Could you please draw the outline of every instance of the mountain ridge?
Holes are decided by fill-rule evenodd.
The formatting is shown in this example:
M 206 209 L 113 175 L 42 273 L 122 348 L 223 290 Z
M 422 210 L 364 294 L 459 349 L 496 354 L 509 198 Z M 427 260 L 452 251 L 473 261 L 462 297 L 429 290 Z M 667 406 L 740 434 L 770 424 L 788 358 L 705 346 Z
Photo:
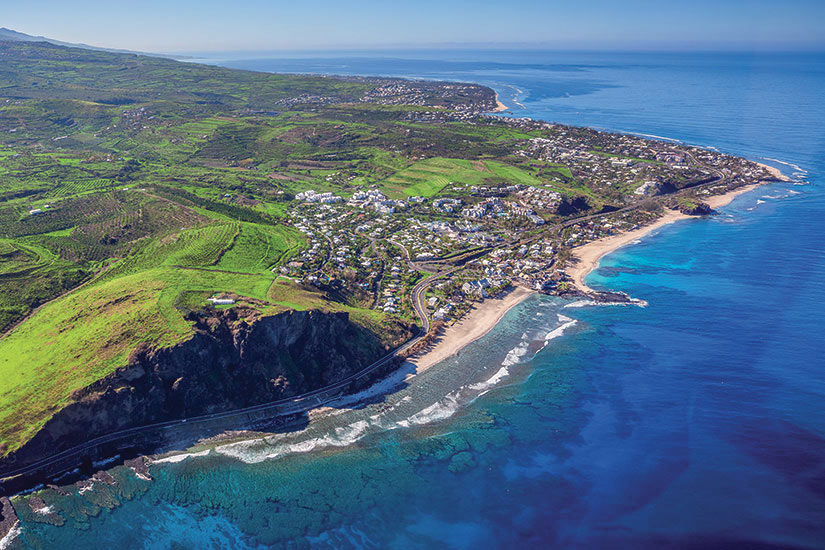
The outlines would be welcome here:
M 157 57 L 164 57 L 181 59 L 184 57 L 122 49 L 108 48 L 90 45 L 83 43 L 72 43 L 49 38 L 44 36 L 37 36 L 24 33 L 5 27 L 0 27 L 0 41 L 31 42 L 44 42 L 55 45 L 67 47 L 78 48 L 105 52 L 126 54 L 145 55 Z

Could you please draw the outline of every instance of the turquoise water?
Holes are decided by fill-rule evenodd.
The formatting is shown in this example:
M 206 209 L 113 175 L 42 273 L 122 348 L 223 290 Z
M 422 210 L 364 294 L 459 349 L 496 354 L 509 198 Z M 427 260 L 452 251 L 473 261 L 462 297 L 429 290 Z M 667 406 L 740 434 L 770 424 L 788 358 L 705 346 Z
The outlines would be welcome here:
M 825 295 L 825 197 L 822 186 L 825 169 L 825 56 L 744 55 L 554 54 L 543 52 L 453 52 L 450 57 L 392 52 L 389 58 L 259 59 L 231 64 L 248 68 L 362 74 L 387 74 L 476 81 L 494 86 L 516 115 L 676 138 L 756 159 L 779 159 L 784 172 L 803 178 L 807 185 L 775 184 L 739 197 L 715 219 L 679 221 L 604 259 L 588 284 L 624 291 L 649 303 L 648 307 L 597 307 L 546 297 L 532 297 L 509 312 L 494 330 L 460 354 L 360 409 L 341 402 L 334 413 L 305 431 L 223 448 L 217 453 L 153 467 L 154 482 L 142 482 L 123 469 L 113 472 L 123 481 L 120 490 L 104 487 L 51 502 L 64 526 L 48 525 L 32 513 L 13 545 L 34 548 L 95 547 L 140 548 L 547 548 L 825 548 L 825 338 L 821 310 Z

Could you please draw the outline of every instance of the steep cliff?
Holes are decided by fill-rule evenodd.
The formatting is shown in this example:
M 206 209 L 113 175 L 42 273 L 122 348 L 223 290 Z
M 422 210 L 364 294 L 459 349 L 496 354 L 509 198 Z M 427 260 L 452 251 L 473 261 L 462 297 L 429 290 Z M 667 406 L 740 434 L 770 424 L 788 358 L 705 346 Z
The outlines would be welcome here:
M 374 333 L 350 321 L 347 313 L 326 313 L 318 311 L 291 311 L 263 317 L 254 310 L 237 307 L 231 309 L 191 315 L 195 330 L 192 338 L 173 347 L 165 348 L 140 347 L 132 353 L 127 366 L 74 394 L 73 403 L 59 411 L 32 440 L 2 462 L 19 466 L 103 434 L 126 428 L 250 406 L 296 395 L 337 382 L 356 372 L 384 355 L 388 349 Z M 396 337 L 403 339 L 412 334 L 408 327 L 400 327 Z

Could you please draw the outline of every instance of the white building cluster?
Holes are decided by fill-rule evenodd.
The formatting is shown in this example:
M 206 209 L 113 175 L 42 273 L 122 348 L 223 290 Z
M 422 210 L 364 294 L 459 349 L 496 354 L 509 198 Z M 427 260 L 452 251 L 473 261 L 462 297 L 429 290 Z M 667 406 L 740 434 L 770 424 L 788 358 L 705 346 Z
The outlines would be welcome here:
M 316 193 L 313 189 L 298 193 L 295 197 L 298 200 L 304 202 L 316 203 L 331 204 L 344 201 L 341 197 L 337 196 L 330 192 Z

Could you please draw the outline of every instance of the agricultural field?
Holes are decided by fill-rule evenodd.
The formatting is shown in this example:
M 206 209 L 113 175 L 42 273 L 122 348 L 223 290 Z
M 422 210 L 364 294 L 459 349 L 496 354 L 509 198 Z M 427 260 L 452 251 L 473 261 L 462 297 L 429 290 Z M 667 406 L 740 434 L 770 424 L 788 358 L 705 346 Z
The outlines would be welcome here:
M 696 167 L 674 169 L 660 161 L 650 142 L 532 121 L 485 116 L 495 104 L 493 90 L 477 86 L 384 79 L 271 75 L 133 55 L 75 49 L 41 43 L 0 42 L 4 85 L 0 90 L 0 438 L 0 457 L 24 443 L 80 389 L 123 366 L 137 345 L 168 346 L 189 338 L 193 330 L 186 316 L 194 310 L 209 311 L 208 297 L 227 292 L 264 313 L 290 309 L 340 311 L 387 343 L 396 339 L 392 331 L 417 321 L 409 291 L 426 273 L 409 260 L 420 257 L 452 262 L 499 248 L 518 231 L 525 240 L 536 240 L 541 230 L 567 218 L 603 208 L 614 212 L 638 199 L 634 191 L 651 177 L 676 188 L 708 176 Z M 530 252 L 530 263 L 557 272 L 553 250 L 584 231 L 570 229 Z M 542 286 L 546 273 L 525 264 L 525 252 L 501 251 L 531 286 Z M 410 197 L 451 197 L 449 209 Z M 316 201 L 295 197 L 309 190 L 330 195 Z M 470 265 L 461 276 L 467 281 L 484 276 Z M 628 225 L 647 218 L 632 216 L 616 222 Z
M 419 196 L 432 197 L 444 190 L 450 184 L 466 187 L 484 185 L 521 184 L 532 186 L 541 186 L 543 182 L 534 175 L 520 167 L 489 160 L 472 161 L 468 160 L 435 157 L 417 162 L 408 168 L 401 170 L 382 182 L 382 187 L 390 197 Z
M 247 273 L 271 273 L 273 269 L 281 265 L 294 255 L 303 246 L 304 240 L 298 233 L 283 226 L 269 226 L 245 222 L 241 222 L 231 247 L 226 250 L 214 267 L 218 270 Z

